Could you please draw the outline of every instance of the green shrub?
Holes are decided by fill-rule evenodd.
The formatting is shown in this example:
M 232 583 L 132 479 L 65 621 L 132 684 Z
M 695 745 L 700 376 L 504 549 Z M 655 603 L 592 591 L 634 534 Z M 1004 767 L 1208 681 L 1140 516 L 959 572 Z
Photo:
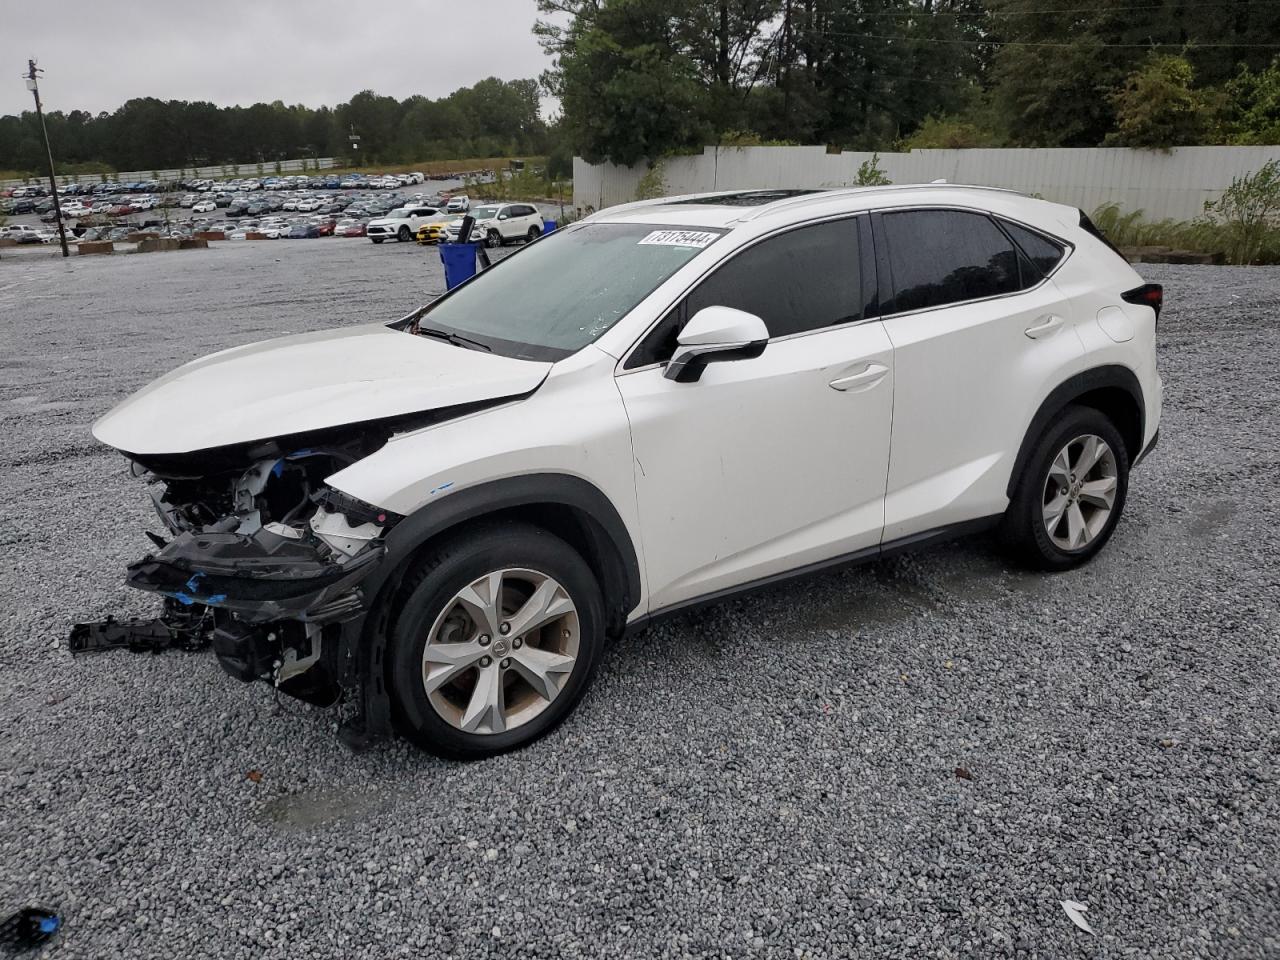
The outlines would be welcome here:
M 661 159 L 653 163 L 637 185 L 635 195 L 637 201 L 641 200 L 656 199 L 666 195 L 667 187 L 665 180 L 665 164 Z
M 1272 159 L 1254 173 L 1235 178 L 1219 200 L 1205 203 L 1206 214 L 1224 227 L 1228 242 L 1227 255 L 1230 262 L 1242 264 L 1258 262 L 1266 250 L 1277 247 L 1277 235 L 1280 231 L 1280 162 Z
M 1191 252 L 1222 255 L 1226 261 L 1234 264 L 1255 263 L 1280 263 L 1280 229 L 1273 227 L 1263 233 L 1250 254 L 1242 248 L 1239 236 L 1239 227 L 1207 216 L 1188 221 L 1168 219 L 1150 222 L 1144 220 L 1142 209 L 1124 213 L 1116 203 L 1109 203 L 1098 208 L 1090 215 L 1095 225 L 1116 247 L 1156 246 Z
M 878 153 L 874 153 L 871 158 L 865 161 L 859 166 L 855 179 L 855 186 L 882 186 L 891 184 L 884 170 L 880 168 L 879 163 L 880 159 Z

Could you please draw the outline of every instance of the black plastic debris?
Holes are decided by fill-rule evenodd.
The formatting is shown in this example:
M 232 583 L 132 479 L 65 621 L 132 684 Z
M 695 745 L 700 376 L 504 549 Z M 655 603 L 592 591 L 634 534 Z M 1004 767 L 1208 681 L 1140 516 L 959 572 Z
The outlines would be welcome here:
M 36 907 L 27 907 L 16 912 L 0 922 L 0 945 L 18 949 L 27 949 L 37 946 L 50 938 L 60 929 L 62 922 L 61 917 L 49 910 Z
M 161 617 L 156 618 L 119 620 L 110 616 L 101 621 L 74 624 L 67 640 L 71 653 L 76 654 L 108 649 L 125 648 L 135 652 L 159 653 L 169 649 L 200 650 L 209 645 L 213 624 L 209 608 L 195 603 L 182 603 L 166 597 Z

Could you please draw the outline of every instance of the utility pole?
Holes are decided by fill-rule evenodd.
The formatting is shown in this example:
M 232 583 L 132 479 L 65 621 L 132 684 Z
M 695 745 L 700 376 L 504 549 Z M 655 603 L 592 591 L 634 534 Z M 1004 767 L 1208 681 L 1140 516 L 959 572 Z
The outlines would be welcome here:
M 45 123 L 38 88 L 37 76 L 43 70 L 37 70 L 35 59 L 28 59 L 29 68 L 26 76 L 28 89 L 32 92 L 45 143 L 50 184 L 63 258 L 69 257 L 69 252 L 61 209 L 51 148 Z

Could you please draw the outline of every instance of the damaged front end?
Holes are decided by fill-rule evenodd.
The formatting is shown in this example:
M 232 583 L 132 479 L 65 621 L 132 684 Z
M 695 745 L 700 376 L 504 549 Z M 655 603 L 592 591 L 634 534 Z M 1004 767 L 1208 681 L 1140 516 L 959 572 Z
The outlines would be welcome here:
M 385 556 L 384 538 L 402 517 L 360 501 L 326 485 L 325 479 L 380 447 L 393 431 L 364 427 L 186 454 L 130 456 L 134 473 L 148 483 L 155 509 L 170 536 L 147 533 L 158 549 L 127 567 L 127 585 L 164 596 L 164 614 L 156 620 L 76 625 L 71 641 L 73 653 L 115 646 L 154 650 L 177 646 L 190 649 L 211 645 L 224 670 L 242 681 L 264 680 L 285 693 L 318 705 L 346 704 L 344 724 L 364 728 L 363 677 L 357 649 L 360 627 L 370 604 L 360 587 Z

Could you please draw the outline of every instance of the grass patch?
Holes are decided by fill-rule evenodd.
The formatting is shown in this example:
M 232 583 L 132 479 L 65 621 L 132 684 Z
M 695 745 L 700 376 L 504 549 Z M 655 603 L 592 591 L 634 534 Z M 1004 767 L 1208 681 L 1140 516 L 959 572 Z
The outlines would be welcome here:
M 370 174 L 393 174 L 415 172 L 420 172 L 428 176 L 433 175 L 453 173 L 465 173 L 483 169 L 502 171 L 509 170 L 510 157 L 490 157 L 447 160 L 436 160 L 397 164 L 376 164 L 360 166 L 344 166 L 320 170 L 319 175 L 344 175 L 353 173 Z M 547 157 L 521 157 L 528 166 L 545 167 Z M 317 171 L 306 171 L 314 177 Z
M 468 178 L 464 180 L 464 188 L 470 196 L 497 201 L 521 201 L 556 200 L 563 203 L 572 203 L 573 187 L 571 180 L 553 181 L 547 178 L 544 165 L 535 170 L 527 167 L 523 170 L 507 172 L 497 171 L 497 179 L 492 182 L 480 182 Z
M 1124 213 L 1116 203 L 1108 203 L 1098 208 L 1089 216 L 1100 231 L 1117 247 L 1165 247 L 1175 250 L 1197 253 L 1221 255 L 1230 263 L 1239 261 L 1238 225 L 1230 222 L 1220 223 L 1206 217 L 1188 221 L 1168 220 L 1146 221 L 1142 209 Z M 1270 228 L 1263 237 L 1260 250 L 1249 262 L 1257 264 L 1280 264 L 1280 228 Z

